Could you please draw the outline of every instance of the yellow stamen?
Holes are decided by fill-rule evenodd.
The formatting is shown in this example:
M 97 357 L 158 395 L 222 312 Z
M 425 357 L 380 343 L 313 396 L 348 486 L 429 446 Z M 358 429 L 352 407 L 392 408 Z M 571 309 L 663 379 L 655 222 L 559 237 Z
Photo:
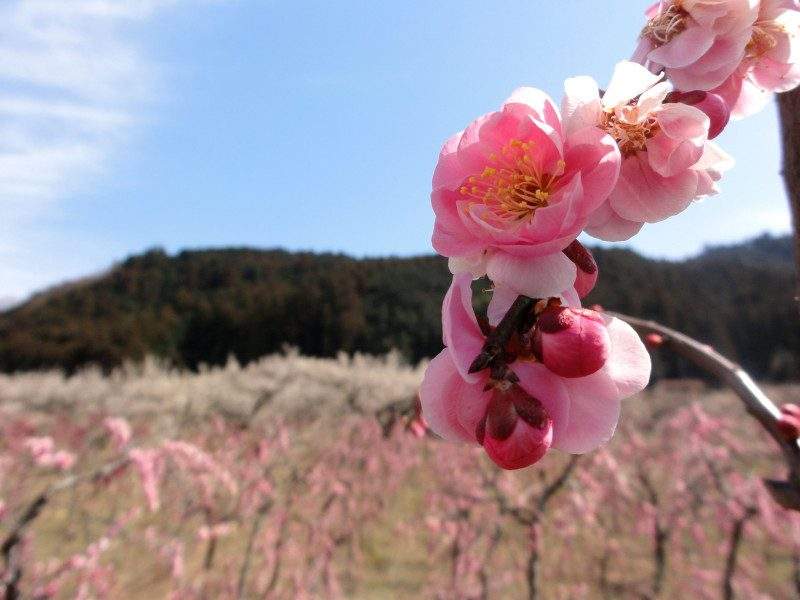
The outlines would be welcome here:
M 689 15 L 682 7 L 680 0 L 677 0 L 664 11 L 649 21 L 642 30 L 640 37 L 650 39 L 655 45 L 660 46 L 667 44 L 678 35 L 684 31 L 687 27 L 686 20 Z
M 778 42 L 775 34 L 783 32 L 783 28 L 778 24 L 774 22 L 757 22 L 753 27 L 753 32 L 751 38 L 746 47 L 746 56 L 749 58 L 759 58 L 764 55 L 777 46 Z
M 626 158 L 646 149 L 648 140 L 655 136 L 659 129 L 658 123 L 655 117 L 649 117 L 641 123 L 628 123 L 619 120 L 614 113 L 604 113 L 600 126 L 616 140 L 622 154 Z
M 490 155 L 489 160 L 494 166 L 486 166 L 478 176 L 471 176 L 460 190 L 461 195 L 468 197 L 487 208 L 501 221 L 518 222 L 533 215 L 537 209 L 548 206 L 549 198 L 558 179 L 564 172 L 565 164 L 563 160 L 559 160 L 555 173 L 543 173 L 539 171 L 531 154 L 533 147 L 533 143 L 513 139 L 500 150 L 500 157 L 495 154 Z

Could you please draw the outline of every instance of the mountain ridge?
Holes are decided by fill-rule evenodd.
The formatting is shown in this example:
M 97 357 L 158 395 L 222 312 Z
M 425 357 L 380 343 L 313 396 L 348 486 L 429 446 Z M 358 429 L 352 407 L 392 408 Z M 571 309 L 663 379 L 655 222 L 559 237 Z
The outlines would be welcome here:
M 51 288 L 0 314 L 0 370 L 9 371 L 56 367 L 71 371 L 94 362 L 107 369 L 152 353 L 182 367 L 196 368 L 202 363 L 221 364 L 232 354 L 245 363 L 290 344 L 311 355 L 332 356 L 339 351 L 381 353 L 397 347 L 410 361 L 434 355 L 441 349 L 440 304 L 450 279 L 445 260 L 435 256 L 355 258 L 339 253 L 320 253 L 238 247 L 234 248 L 184 250 L 171 256 L 158 248 L 127 258 L 100 274 Z M 600 283 L 586 303 L 661 321 L 716 346 L 759 376 L 780 379 L 799 377 L 800 342 L 793 304 L 792 246 L 790 237 L 762 236 L 742 243 L 709 247 L 699 255 L 679 261 L 646 258 L 627 248 L 593 248 L 601 269 Z M 691 369 L 669 356 L 659 360 L 657 371 L 666 376 L 692 375 Z

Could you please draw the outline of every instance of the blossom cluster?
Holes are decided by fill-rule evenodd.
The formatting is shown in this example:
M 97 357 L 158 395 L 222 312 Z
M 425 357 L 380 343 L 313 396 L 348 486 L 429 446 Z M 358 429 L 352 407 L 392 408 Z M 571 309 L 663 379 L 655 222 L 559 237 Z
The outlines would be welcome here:
M 598 269 L 589 251 L 576 238 L 583 232 L 604 241 L 628 241 L 647 223 L 656 223 L 682 212 L 698 200 L 718 193 L 718 183 L 734 161 L 713 141 L 730 122 L 758 111 L 775 92 L 787 91 L 800 84 L 800 3 L 796 0 L 662 0 L 649 9 L 632 59 L 618 63 L 604 91 L 591 77 L 567 78 L 560 107 L 540 89 L 519 87 L 498 110 L 478 118 L 444 143 L 433 177 L 431 200 L 436 217 L 432 241 L 435 251 L 448 258 L 453 281 L 443 305 L 444 351 L 431 362 L 420 392 L 424 419 L 443 438 L 481 445 L 498 466 L 511 470 L 536 463 L 551 447 L 575 454 L 592 450 L 611 438 L 619 417 L 621 400 L 642 390 L 649 383 L 650 357 L 635 332 L 625 322 L 580 305 L 597 281 Z M 485 323 L 473 311 L 471 280 L 485 277 L 491 281 L 491 298 Z

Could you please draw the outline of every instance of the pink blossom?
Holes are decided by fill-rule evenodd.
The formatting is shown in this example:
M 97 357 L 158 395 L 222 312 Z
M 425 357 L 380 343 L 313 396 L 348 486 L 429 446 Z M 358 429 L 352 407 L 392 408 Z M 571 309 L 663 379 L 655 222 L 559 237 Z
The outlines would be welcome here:
M 159 450 L 151 449 L 142 449 L 136 448 L 130 451 L 129 455 L 139 473 L 142 485 L 148 504 L 150 510 L 154 512 L 160 508 L 160 499 L 159 486 L 164 473 L 165 465 L 163 456 Z
M 678 89 L 685 91 L 714 89 L 732 75 L 744 57 L 752 34 L 752 27 L 758 14 L 759 0 L 662 0 L 647 11 L 648 21 L 641 33 L 639 44 L 633 58 L 655 71 L 665 70 L 668 77 Z
M 492 279 L 531 297 L 538 297 L 572 287 L 576 274 L 575 266 L 560 252 L 573 241 L 584 227 L 589 216 L 606 198 L 616 182 L 620 161 L 619 151 L 612 138 L 593 125 L 565 132 L 557 107 L 547 95 L 533 88 L 519 88 L 498 111 L 483 116 L 444 143 L 433 178 L 432 203 L 436 216 L 432 243 L 437 252 L 449 258 L 453 273 L 470 272 L 475 278 L 488 273 Z
M 683 211 L 696 199 L 717 193 L 716 183 L 733 162 L 722 150 L 708 140 L 711 119 L 703 110 L 686 104 L 666 101 L 673 87 L 637 63 L 623 61 L 617 65 L 612 80 L 602 98 L 597 83 L 589 77 L 578 77 L 567 80 L 563 106 L 564 126 L 567 131 L 579 130 L 593 124 L 606 130 L 617 142 L 623 157 L 619 180 L 606 201 L 591 215 L 586 231 L 591 235 L 609 241 L 627 240 L 638 232 L 644 224 L 660 221 Z M 722 105 L 708 101 L 706 107 L 718 122 L 723 117 L 716 113 Z
M 795 0 L 762 0 L 758 17 L 752 28 L 744 56 L 734 72 L 714 91 L 725 99 L 731 108 L 732 116 L 737 119 L 751 115 L 761 110 L 772 97 L 774 92 L 784 92 L 796 88 L 800 82 L 800 11 Z
M 210 526 L 201 526 L 198 531 L 197 535 L 199 540 L 206 541 L 213 539 L 218 539 L 230 535 L 235 529 L 235 524 L 231 522 L 225 522 Z
M 471 278 L 467 273 L 455 277 L 444 301 L 443 324 L 446 349 L 433 360 L 425 375 L 420 394 L 425 419 L 435 433 L 448 440 L 477 443 L 482 439 L 484 448 L 500 466 L 526 466 L 540 459 L 549 446 L 571 453 L 587 452 L 607 441 L 613 433 L 619 416 L 621 400 L 642 390 L 650 378 L 650 358 L 636 333 L 623 321 L 602 315 L 609 341 L 608 355 L 601 369 L 590 375 L 578 378 L 562 378 L 534 359 L 518 359 L 509 366 L 518 382 L 496 381 L 485 371 L 469 374 L 469 366 L 481 350 L 485 340 L 471 305 Z M 495 316 L 505 311 L 513 300 L 507 290 L 498 287 L 492 300 Z M 578 302 L 574 289 L 569 296 Z
M 123 418 L 107 417 L 103 423 L 105 428 L 108 432 L 111 438 L 114 447 L 118 450 L 120 450 L 126 446 L 130 440 L 132 434 L 131 427 L 127 420 Z
M 68 470 L 74 466 L 76 458 L 73 453 L 63 450 L 56 450 L 54 442 L 51 437 L 29 437 L 24 442 L 25 447 L 27 448 L 37 465 L 42 467 L 53 468 L 63 471 Z
M 55 445 L 54 440 L 48 436 L 46 437 L 29 437 L 24 440 L 23 444 L 30 453 L 34 460 L 37 460 L 44 456 L 52 454 L 55 450 Z
M 43 464 L 46 466 L 51 466 L 59 470 L 63 471 L 71 469 L 74 465 L 76 461 L 76 457 L 73 453 L 63 450 L 59 450 L 50 455 Z

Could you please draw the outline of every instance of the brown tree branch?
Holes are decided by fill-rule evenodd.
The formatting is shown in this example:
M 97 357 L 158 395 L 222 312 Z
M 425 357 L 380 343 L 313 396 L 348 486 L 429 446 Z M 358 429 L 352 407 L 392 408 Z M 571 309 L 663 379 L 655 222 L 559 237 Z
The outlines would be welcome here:
M 618 314 L 608 313 L 627 322 L 643 337 L 649 334 L 658 334 L 664 341 L 664 347 L 687 359 L 710 374 L 714 375 L 733 390 L 743 402 L 748 413 L 756 419 L 782 450 L 788 470 L 788 481 L 764 480 L 776 502 L 785 508 L 800 511 L 800 447 L 797 440 L 787 442 L 777 426 L 781 415 L 778 408 L 743 369 L 737 364 L 718 353 L 711 347 L 681 333 L 654 322 Z
M 487 337 L 481 352 L 470 366 L 469 372 L 474 373 L 487 368 L 505 353 L 505 347 L 515 332 L 519 331 L 529 316 L 532 309 L 536 303 L 534 299 L 524 296 L 518 296 L 514 303 L 497 326 Z
M 21 597 L 19 585 L 23 572 L 20 556 L 20 545 L 27 529 L 37 518 L 53 496 L 60 492 L 71 489 L 83 482 L 98 482 L 110 476 L 130 463 L 130 458 L 126 456 L 88 473 L 72 475 L 66 477 L 52 484 L 36 496 L 22 511 L 14 526 L 0 545 L 0 554 L 4 562 L 3 587 L 3 596 L 5 600 L 15 600 Z
M 742 516 L 736 519 L 730 538 L 723 580 L 723 598 L 726 600 L 734 600 L 733 579 L 737 565 L 739 551 L 744 538 L 744 532 L 747 521 L 758 514 L 757 508 L 752 507 L 748 507 Z
M 778 101 L 783 153 L 783 175 L 793 219 L 795 238 L 795 259 L 798 265 L 796 269 L 797 285 L 797 297 L 800 298 L 800 88 L 793 91 L 778 95 Z

